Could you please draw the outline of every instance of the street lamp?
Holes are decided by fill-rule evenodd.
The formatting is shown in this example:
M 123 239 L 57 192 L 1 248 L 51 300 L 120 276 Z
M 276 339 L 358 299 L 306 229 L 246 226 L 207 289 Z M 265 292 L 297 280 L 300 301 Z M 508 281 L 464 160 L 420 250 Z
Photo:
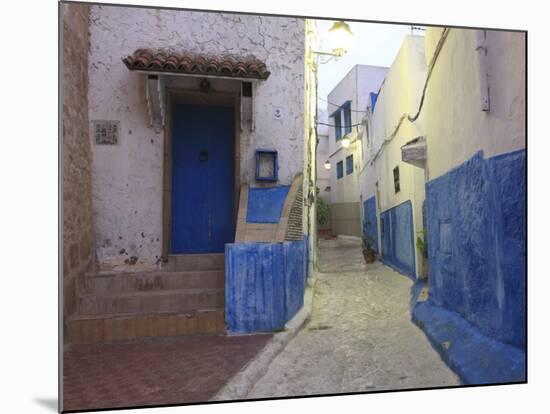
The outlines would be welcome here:
M 320 55 L 324 55 L 336 57 L 341 57 L 345 55 L 351 43 L 352 38 L 353 34 L 349 26 L 346 22 L 342 21 L 336 21 L 329 30 L 329 43 L 331 47 L 332 51 L 331 52 L 315 51 L 311 52 Z
M 330 170 L 331 168 L 331 164 L 329 160 L 326 160 L 324 164 L 324 168 L 327 170 Z
M 332 47 L 332 51 L 334 55 L 340 57 L 347 53 L 348 48 L 351 44 L 353 34 L 348 24 L 343 21 L 336 21 L 333 25 L 329 30 L 330 36 L 329 40 Z
M 341 142 L 343 148 L 348 148 L 350 145 L 350 139 L 347 137 L 346 137 L 342 139 Z

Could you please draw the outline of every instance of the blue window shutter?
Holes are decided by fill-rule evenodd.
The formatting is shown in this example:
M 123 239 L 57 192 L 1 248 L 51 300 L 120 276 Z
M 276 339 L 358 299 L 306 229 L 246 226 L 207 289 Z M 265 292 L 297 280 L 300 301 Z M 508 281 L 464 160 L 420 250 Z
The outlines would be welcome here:
M 337 142 L 341 137 L 341 120 L 340 111 L 336 111 L 334 115 L 335 135 Z
M 351 102 L 349 101 L 343 105 L 344 122 L 344 126 L 345 134 L 346 134 L 350 133 L 352 129 L 351 124 L 352 124 L 351 117 Z
M 377 98 L 378 95 L 376 93 L 372 93 L 371 91 L 370 95 L 371 101 L 371 106 L 373 112 L 376 104 Z
M 337 164 L 337 179 L 339 179 L 343 177 L 343 161 L 339 161 Z
M 346 175 L 353 173 L 353 154 L 346 157 Z

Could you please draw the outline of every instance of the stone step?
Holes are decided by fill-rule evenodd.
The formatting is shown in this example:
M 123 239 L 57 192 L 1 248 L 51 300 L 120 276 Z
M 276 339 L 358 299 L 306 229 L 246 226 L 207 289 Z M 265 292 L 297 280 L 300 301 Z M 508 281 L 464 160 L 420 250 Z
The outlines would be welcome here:
M 83 315 L 72 318 L 65 323 L 65 336 L 67 344 L 109 342 L 149 337 L 163 337 L 198 334 L 225 333 L 224 309 L 212 309 L 192 312 L 121 315 Z
M 151 291 L 183 289 L 220 289 L 224 288 L 224 270 L 212 270 L 206 271 L 202 270 L 200 271 L 174 272 L 163 271 L 136 273 L 111 273 L 99 274 L 87 277 L 79 286 L 79 293 L 84 294 L 106 295 L 117 293 L 146 292 Z
M 150 313 L 161 312 L 181 312 L 205 309 L 224 308 L 225 296 L 224 288 L 216 288 L 214 289 L 179 289 L 124 293 L 104 294 L 97 295 L 93 294 L 80 294 L 78 298 L 78 315 L 125 314 Z
M 168 256 L 168 262 L 163 266 L 166 271 L 188 271 L 211 270 L 224 270 L 225 266 L 225 262 L 224 253 L 210 253 L 208 254 L 174 254 Z

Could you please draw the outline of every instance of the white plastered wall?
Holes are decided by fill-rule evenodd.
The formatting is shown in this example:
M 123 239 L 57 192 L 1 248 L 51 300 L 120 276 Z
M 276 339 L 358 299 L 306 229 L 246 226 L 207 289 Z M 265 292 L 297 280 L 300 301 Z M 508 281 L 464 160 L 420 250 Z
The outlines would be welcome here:
M 490 112 L 481 111 L 480 74 L 477 47 L 478 37 L 477 30 L 451 29 L 438 57 L 426 93 L 425 115 L 428 146 L 428 162 L 429 180 L 434 179 L 467 160 L 480 150 L 484 151 L 485 158 L 525 148 L 525 34 L 519 32 L 487 31 L 487 67 L 489 75 L 489 86 Z M 430 61 L 442 33 L 442 28 L 429 28 L 426 32 L 426 62 Z
M 93 146 L 93 194 L 97 256 L 101 269 L 136 270 L 155 268 L 160 257 L 162 248 L 163 131 L 156 131 L 149 127 L 146 101 L 144 76 L 129 71 L 120 59 L 140 48 L 161 48 L 175 51 L 221 55 L 231 54 L 244 57 L 253 56 L 265 62 L 272 75 L 267 80 L 259 83 L 255 91 L 255 130 L 244 129 L 240 134 L 241 166 L 240 182 L 254 185 L 255 161 L 254 156 L 256 148 L 273 148 L 279 151 L 279 185 L 289 185 L 297 173 L 302 172 L 304 161 L 304 19 L 120 7 L 93 5 L 91 9 L 90 23 L 89 84 L 89 120 L 120 120 L 120 140 L 117 146 Z M 213 89 L 235 89 L 231 83 L 212 80 Z M 123 260 L 132 256 L 138 257 L 137 263 L 128 269 Z M 274 107 L 283 108 L 283 120 L 274 119 Z
M 329 127 L 329 148 L 331 167 L 331 203 L 351 203 L 360 201 L 359 191 L 358 172 L 362 162 L 362 144 L 360 138 L 360 126 L 354 126 L 349 136 L 351 143 L 350 147 L 343 149 L 342 140 L 335 141 L 335 127 Z M 351 101 L 351 120 L 353 126 L 361 123 L 369 101 L 371 92 L 377 93 L 389 68 L 363 65 L 355 65 L 328 95 L 328 123 L 334 126 L 334 117 L 329 116 L 347 101 Z M 353 155 L 354 165 L 354 173 L 347 176 L 345 168 L 346 159 L 349 155 Z M 336 166 L 339 161 L 343 161 L 344 169 L 344 175 L 341 179 L 337 179 L 337 170 Z
M 329 127 L 325 124 L 329 124 L 328 114 L 326 110 L 320 108 L 318 118 L 317 135 L 318 139 L 316 163 L 317 167 L 317 186 L 319 189 L 319 196 L 323 198 L 328 203 L 330 203 L 330 198 L 331 192 L 325 189 L 331 185 L 330 179 L 331 171 L 325 168 L 325 163 L 329 158 Z
M 379 196 L 377 202 L 378 210 L 378 244 L 381 250 L 380 228 L 380 213 L 410 200 L 412 205 L 413 221 L 413 228 L 416 238 L 423 229 L 422 218 L 422 204 L 425 198 L 425 184 L 424 169 L 401 161 L 401 147 L 414 138 L 425 135 L 424 124 L 425 114 L 422 113 L 416 122 L 403 121 L 396 135 L 388 141 L 403 114 L 414 115 L 417 111 L 426 77 L 427 69 L 424 58 L 424 38 L 417 36 L 407 36 L 404 41 L 384 81 L 373 112 L 369 113 L 369 136 L 364 138 L 364 161 L 360 175 L 360 191 L 363 201 L 376 195 L 376 182 L 378 182 Z M 397 165 L 399 167 L 400 191 L 396 194 L 394 185 L 393 170 Z M 416 274 L 420 276 L 422 267 L 422 257 L 415 245 Z

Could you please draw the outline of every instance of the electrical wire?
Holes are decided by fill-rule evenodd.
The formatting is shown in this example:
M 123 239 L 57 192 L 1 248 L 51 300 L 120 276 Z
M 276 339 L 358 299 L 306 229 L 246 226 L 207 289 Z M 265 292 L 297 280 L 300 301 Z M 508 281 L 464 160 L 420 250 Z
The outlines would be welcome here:
M 332 127 L 336 127 L 336 125 L 319 122 L 316 122 L 316 125 L 323 125 Z M 344 126 L 351 127 L 355 127 L 363 125 L 363 123 L 356 123 L 358 124 L 353 124 L 348 126 L 346 125 L 340 125 L 340 127 L 346 127 Z
M 340 105 L 330 102 L 329 101 L 325 99 L 320 97 L 321 96 L 317 96 L 318 99 L 325 102 L 329 104 L 337 107 L 341 107 L 343 105 Z M 368 113 L 368 111 L 358 110 L 354 110 L 350 109 L 350 112 L 364 113 Z
M 395 137 L 404 120 L 406 119 L 410 122 L 415 122 L 418 118 L 422 110 L 429 80 L 440 52 L 451 28 L 444 28 L 444 29 L 436 47 L 434 54 L 429 65 L 428 71 L 424 85 L 418 109 L 413 117 L 409 114 L 403 113 L 393 131 L 388 138 L 385 138 L 384 141 L 374 156 L 365 164 L 361 170 L 362 171 L 368 163 L 371 166 L 381 153 L 386 144 Z

